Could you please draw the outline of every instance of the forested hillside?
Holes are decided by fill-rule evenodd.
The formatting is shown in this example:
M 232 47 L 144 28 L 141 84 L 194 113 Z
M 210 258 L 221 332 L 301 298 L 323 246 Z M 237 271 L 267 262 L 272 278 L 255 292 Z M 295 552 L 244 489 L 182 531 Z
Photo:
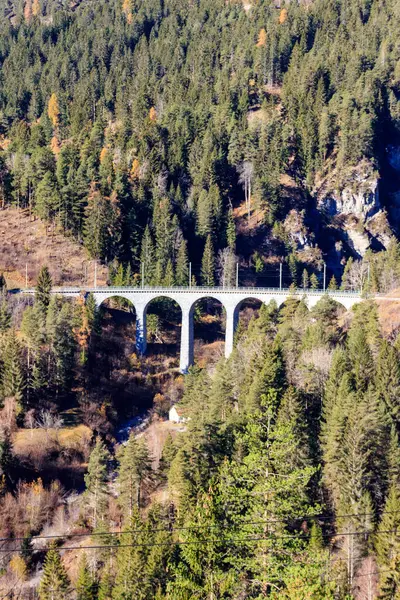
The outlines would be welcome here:
M 151 426 L 133 429 L 127 442 L 116 444 L 116 425 L 149 386 L 149 371 L 138 387 L 136 369 L 146 373 L 146 365 L 125 354 L 109 331 L 106 312 L 99 313 L 89 295 L 86 305 L 49 297 L 50 280 L 45 269 L 41 272 L 34 304 L 17 311 L 11 296 L 3 298 L 0 314 L 1 338 L 1 466 L 0 515 L 2 542 L 0 589 L 9 598 L 100 600 L 157 600 L 285 598 L 289 600 L 397 599 L 399 595 L 400 517 L 399 391 L 400 387 L 399 339 L 394 334 L 389 341 L 380 332 L 377 305 L 367 300 L 348 313 L 326 295 L 310 312 L 305 303 L 291 297 L 279 311 L 272 302 L 241 327 L 230 360 L 221 359 L 213 369 L 195 367 L 183 383 L 179 377 L 154 396 Z M 169 406 L 176 401 L 186 421 L 177 426 L 163 421 Z M 164 428 L 161 454 L 153 438 Z M 67 426 L 66 418 L 81 424 L 76 429 Z
M 35 600 L 400 600 L 400 316 L 395 298 L 400 288 L 400 5 L 398 0 L 323 0 L 291 2 L 206 0 L 22 0 L 0 0 L 0 241 L 0 366 L 0 598 Z M 98 306 L 87 289 L 93 284 L 179 286 L 216 285 L 239 285 L 277 286 L 283 262 L 283 284 L 292 290 L 283 306 L 243 303 L 233 353 L 227 361 L 223 356 L 225 313 L 208 298 L 193 309 L 195 365 L 185 377 L 178 372 L 181 311 L 167 298 L 155 299 L 147 313 L 148 356 L 137 353 L 134 309 L 121 297 Z M 310 310 L 298 289 L 322 287 L 362 290 L 363 301 L 348 312 L 327 294 Z M 83 290 L 74 301 L 50 293 L 53 285 L 78 283 Z M 25 283 L 36 286 L 35 296 L 18 293 Z M 167 420 L 172 406 L 181 421 Z
M 28 0 L 23 4 L 4 3 L 0 35 L 1 90 L 0 98 L 1 170 L 1 203 L 24 207 L 83 242 L 93 257 L 129 267 L 128 280 L 140 272 L 139 262 L 145 265 L 146 283 L 187 283 L 187 260 L 192 261 L 196 282 L 217 281 L 224 267 L 229 282 L 236 253 L 243 268 L 244 278 L 256 276 L 265 284 L 275 260 L 286 257 L 291 280 L 299 283 L 304 268 L 319 275 L 324 259 L 338 280 L 348 257 L 362 257 L 368 249 L 381 250 L 389 245 L 398 226 L 400 57 L 397 41 L 399 8 L 397 0 L 294 3 L 279 7 L 264 0 L 243 6 L 240 2 L 154 0 L 68 4 Z M 200 272 L 205 246 L 208 258 L 207 274 Z

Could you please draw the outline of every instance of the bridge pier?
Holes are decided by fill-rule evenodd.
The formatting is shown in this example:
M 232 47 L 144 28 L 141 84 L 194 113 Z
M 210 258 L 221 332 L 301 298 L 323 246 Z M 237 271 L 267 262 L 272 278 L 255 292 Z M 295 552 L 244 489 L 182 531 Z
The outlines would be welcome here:
M 146 351 L 147 347 L 147 325 L 146 321 L 147 317 L 147 311 L 145 305 L 135 304 L 136 314 L 136 349 L 139 355 L 144 355 Z
M 182 310 L 181 344 L 180 351 L 180 373 L 186 373 L 194 361 L 194 335 L 193 312 L 191 308 L 186 308 Z
M 229 358 L 233 350 L 234 344 L 234 337 L 238 322 L 238 312 L 237 307 L 226 307 L 226 319 L 225 342 L 225 357 Z

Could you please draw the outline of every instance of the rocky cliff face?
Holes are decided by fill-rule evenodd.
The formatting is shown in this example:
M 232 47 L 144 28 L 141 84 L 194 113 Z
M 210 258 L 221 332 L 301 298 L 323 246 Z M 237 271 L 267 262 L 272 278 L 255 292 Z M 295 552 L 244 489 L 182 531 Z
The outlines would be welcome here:
M 330 216 L 345 215 L 352 215 L 362 220 L 365 220 L 377 213 L 381 209 L 380 198 L 379 200 L 378 174 L 373 168 L 371 164 L 366 161 L 355 167 L 350 170 L 344 186 L 340 189 L 335 188 L 333 177 L 337 174 L 329 175 L 318 184 L 315 190 L 317 199 L 318 209 Z
M 330 220 L 333 227 L 337 224 L 337 230 L 338 234 L 351 252 L 359 256 L 363 256 L 368 248 L 387 248 L 393 237 L 393 233 L 389 224 L 386 213 L 381 204 L 379 193 L 379 174 L 368 161 L 364 161 L 349 170 L 344 183 L 339 190 L 335 185 L 335 180 L 337 175 L 334 171 L 318 182 L 314 191 L 317 201 L 317 209 Z M 400 167 L 400 150 L 398 154 L 393 154 L 393 162 Z

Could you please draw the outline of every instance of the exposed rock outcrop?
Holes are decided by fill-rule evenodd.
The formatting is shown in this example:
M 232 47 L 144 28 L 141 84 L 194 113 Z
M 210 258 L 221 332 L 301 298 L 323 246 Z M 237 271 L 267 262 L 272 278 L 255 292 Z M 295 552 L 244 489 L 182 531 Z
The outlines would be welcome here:
M 317 207 L 331 222 L 331 226 L 335 228 L 351 252 L 359 256 L 363 256 L 368 248 L 387 248 L 394 236 L 381 203 L 379 193 L 379 175 L 370 162 L 364 160 L 358 165 L 349 169 L 342 185 L 340 189 L 336 186 L 337 173 L 334 168 L 325 178 L 318 180 L 314 191 L 317 201 Z M 400 167 L 400 154 L 392 152 L 391 157 L 395 165 L 399 159 L 399 169 Z
M 315 191 L 317 199 L 317 205 L 320 210 L 330 216 L 343 215 L 353 215 L 363 220 L 367 219 L 377 213 L 381 208 L 378 183 L 379 179 L 378 173 L 373 168 L 370 162 L 364 161 L 357 166 L 350 169 L 344 186 L 339 189 L 335 186 L 336 172 L 327 176 L 317 184 Z

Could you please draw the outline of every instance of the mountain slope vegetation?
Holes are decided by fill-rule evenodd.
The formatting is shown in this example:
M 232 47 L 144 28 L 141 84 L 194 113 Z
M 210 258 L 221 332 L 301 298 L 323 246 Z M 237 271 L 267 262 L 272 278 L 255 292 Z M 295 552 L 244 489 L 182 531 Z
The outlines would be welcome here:
M 396 171 L 389 165 L 387 149 L 398 145 L 400 65 L 396 40 L 399 10 L 397 1 L 334 2 L 322 0 L 306 5 L 293 3 L 280 9 L 268 2 L 254 2 L 246 12 L 240 3 L 204 0 L 193 2 L 145 0 L 140 2 L 84 2 L 74 6 L 28 1 L 14 6 L 12 19 L 2 19 L 0 50 L 1 78 L 0 112 L 2 204 L 12 202 L 61 227 L 86 245 L 92 256 L 106 262 L 124 263 L 140 274 L 139 262 L 146 263 L 147 282 L 161 283 L 165 276 L 179 284 L 186 280 L 185 263 L 190 259 L 199 283 L 203 248 L 209 235 L 217 261 L 219 253 L 237 253 L 243 266 L 260 255 L 259 272 L 278 256 L 287 258 L 293 280 L 300 275 L 304 267 L 319 275 L 323 260 L 329 259 L 333 272 L 339 280 L 347 257 L 365 253 L 349 241 L 344 225 L 333 222 L 330 208 L 342 189 L 360 189 L 380 174 L 380 198 L 361 192 L 363 206 L 356 215 L 362 232 L 365 214 L 386 207 L 395 229 Z M 233 209 L 243 203 L 250 220 L 238 236 Z M 321 207 L 315 185 L 328 180 L 328 201 Z M 382 214 L 377 243 L 382 250 L 381 238 L 390 239 L 390 227 Z M 252 225 L 251 215 L 257 213 L 256 225 Z
M 397 238 L 400 194 L 400 7 L 397 0 L 319 0 L 300 2 L 201 0 L 107 0 L 90 1 L 0 0 L 0 240 L 4 240 L 0 255 L 0 325 L 0 596 L 45 600 L 391 600 L 400 599 L 400 347 L 398 305 L 391 301 L 400 287 L 400 244 Z M 88 290 L 97 274 L 99 284 L 173 286 L 198 285 L 235 285 L 238 265 L 241 285 L 278 285 L 281 263 L 285 288 L 363 289 L 362 301 L 348 313 L 327 294 L 311 310 L 297 292 L 281 306 L 248 304 L 242 308 L 233 352 L 227 360 L 221 354 L 225 315 L 208 300 L 194 309 L 195 334 L 211 342 L 193 367 L 184 378 L 176 369 L 181 311 L 165 298 L 154 301 L 147 314 L 148 356 L 136 353 L 134 310 L 125 299 L 115 298 L 99 308 Z M 73 283 L 82 287 L 74 300 L 51 294 L 53 285 Z M 36 284 L 35 296 L 19 294 L 30 257 L 29 284 Z M 165 422 L 173 405 L 181 422 Z M 387 292 L 392 298 L 372 300 L 377 292 Z

